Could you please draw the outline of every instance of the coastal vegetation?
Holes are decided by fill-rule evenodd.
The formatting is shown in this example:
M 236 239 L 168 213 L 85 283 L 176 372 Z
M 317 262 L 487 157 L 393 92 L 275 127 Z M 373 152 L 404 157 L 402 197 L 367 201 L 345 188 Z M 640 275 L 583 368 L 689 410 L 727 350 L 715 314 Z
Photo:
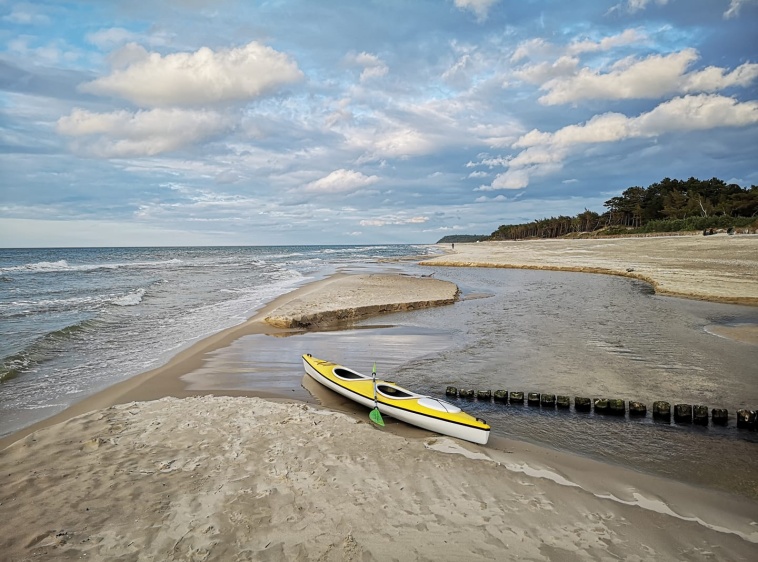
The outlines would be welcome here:
M 482 241 L 490 239 L 489 235 L 449 235 L 440 239 L 437 243 L 441 244 L 448 243 L 470 243 Z
M 486 240 L 511 240 L 529 238 L 550 238 L 579 236 L 643 234 L 701 230 L 705 232 L 717 229 L 747 228 L 754 229 L 758 227 L 758 185 L 743 188 L 736 184 L 729 184 L 717 178 L 702 180 L 692 177 L 686 180 L 679 180 L 666 178 L 645 188 L 636 186 L 627 188 L 618 196 L 604 202 L 605 212 L 600 213 L 586 209 L 575 216 L 562 216 L 545 218 L 522 224 L 500 225 Z M 454 242 L 444 237 L 439 243 Z

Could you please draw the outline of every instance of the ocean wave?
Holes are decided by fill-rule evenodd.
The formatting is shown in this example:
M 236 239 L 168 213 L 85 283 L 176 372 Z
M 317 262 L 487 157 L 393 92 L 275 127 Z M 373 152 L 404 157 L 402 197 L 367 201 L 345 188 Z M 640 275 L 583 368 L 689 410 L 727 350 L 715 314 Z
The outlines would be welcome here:
M 112 300 L 111 304 L 118 306 L 135 306 L 141 303 L 146 292 L 145 288 L 139 288 L 137 290 Z
M 34 316 L 35 314 L 57 312 L 95 312 L 110 304 L 118 306 L 132 306 L 140 303 L 145 293 L 145 289 L 140 288 L 125 294 L 105 294 L 70 297 L 57 299 L 51 298 L 36 300 L 18 300 L 0 304 L 0 317 L 7 318 L 16 318 Z
M 331 248 L 326 248 L 317 252 L 317 253 L 328 254 L 340 254 L 351 253 L 351 254 L 364 252 L 368 250 L 368 248 L 358 247 L 360 248 L 337 248 L 339 249 Z
M 280 269 L 264 273 L 264 275 L 271 280 L 281 282 L 290 282 L 296 280 L 300 280 L 304 278 L 303 274 L 296 270 L 292 269 Z
M 161 266 L 184 264 L 182 260 L 174 258 L 169 260 L 140 262 L 105 263 L 91 264 L 70 265 L 66 260 L 59 260 L 55 262 L 49 262 L 45 261 L 15 266 L 0 268 L 0 273 L 13 272 L 48 273 L 75 272 L 88 272 L 102 270 L 113 270 L 125 268 L 151 268 Z
M 302 256 L 306 254 L 299 252 L 290 252 L 292 253 L 287 253 L 267 254 L 264 256 L 268 259 L 276 259 L 296 257 Z M 250 263 L 265 263 L 262 259 L 252 259 Z
M 20 272 L 27 271 L 45 272 L 54 271 L 61 271 L 70 267 L 66 260 L 60 260 L 55 262 L 51 262 L 45 261 L 15 266 L 0 268 L 0 272 L 7 272 L 16 271 Z
M 0 384 L 11 380 L 17 377 L 25 370 L 26 366 L 22 363 L 17 364 L 15 363 L 11 363 L 9 364 L 3 364 L 0 368 Z
M 50 359 L 57 357 L 60 353 L 62 343 L 75 337 L 91 328 L 93 324 L 93 320 L 84 320 L 47 333 L 36 340 L 23 350 L 3 358 L 0 364 L 0 384 L 18 377 L 31 370 Z

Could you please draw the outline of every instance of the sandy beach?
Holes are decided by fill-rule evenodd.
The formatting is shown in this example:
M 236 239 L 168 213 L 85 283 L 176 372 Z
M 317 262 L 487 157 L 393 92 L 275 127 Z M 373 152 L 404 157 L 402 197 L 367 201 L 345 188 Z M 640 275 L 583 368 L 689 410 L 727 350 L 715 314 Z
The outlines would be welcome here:
M 660 294 L 728 303 L 758 305 L 758 235 L 719 235 L 705 237 L 701 235 L 636 238 L 589 239 L 560 239 L 456 244 L 446 255 L 423 261 L 425 265 L 471 267 L 494 267 L 572 271 L 618 275 L 647 281 Z
M 506 443 L 506 451 L 469 445 L 444 437 L 407 438 L 384 433 L 357 419 L 303 404 L 283 404 L 252 398 L 204 397 L 127 404 L 88 414 L 36 433 L 4 450 L 1 464 L 4 483 L 0 496 L 4 560 L 93 560 L 469 560 L 492 559 L 565 560 L 751 560 L 758 546 L 754 504 L 701 492 L 692 497 L 689 489 L 624 471 L 616 473 L 599 464 L 555 454 L 541 459 L 522 444 Z
M 317 405 L 249 396 L 207 396 L 187 389 L 181 378 L 201 366 L 205 355 L 250 334 L 285 334 L 297 325 L 312 328 L 374 314 L 454 302 L 458 289 L 454 284 L 429 278 L 371 275 L 337 275 L 277 298 L 247 322 L 194 344 L 162 367 L 120 383 L 47 420 L 0 441 L 0 550 L 6 560 L 461 560 L 494 559 L 565 560 L 754 560 L 758 551 L 758 503 L 750 499 L 708 490 L 511 440 L 495 439 L 485 448 L 418 431 L 378 430 L 360 416 L 345 415 Z M 555 268 L 629 275 L 652 282 L 658 292 L 731 302 L 758 304 L 758 237 L 694 238 L 456 244 L 456 252 L 427 261 L 436 265 Z

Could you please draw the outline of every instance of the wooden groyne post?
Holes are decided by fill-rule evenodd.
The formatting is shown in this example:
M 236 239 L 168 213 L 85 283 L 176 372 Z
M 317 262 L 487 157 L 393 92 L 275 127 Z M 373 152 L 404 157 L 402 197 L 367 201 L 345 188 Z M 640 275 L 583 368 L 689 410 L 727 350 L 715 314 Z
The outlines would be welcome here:
M 445 392 L 446 396 L 473 399 L 486 402 L 493 401 L 502 404 L 523 405 L 526 400 L 527 405 L 550 409 L 568 410 L 571 406 L 570 396 L 535 392 L 524 393 L 520 391 L 460 389 L 454 386 L 447 386 Z M 678 403 L 673 406 L 668 401 L 654 401 L 652 407 L 653 420 L 667 423 L 671 423 L 672 413 L 675 424 L 685 424 L 708 425 L 709 421 L 714 425 L 723 426 L 728 425 L 729 413 L 726 408 L 714 408 L 709 411 L 708 406 L 700 404 L 696 405 Z M 574 396 L 574 408 L 576 412 L 592 412 L 608 415 L 625 416 L 628 411 L 630 417 L 646 417 L 648 409 L 645 403 L 612 398 L 594 398 Z M 737 409 L 736 414 L 737 428 L 758 430 L 758 411 L 747 409 Z

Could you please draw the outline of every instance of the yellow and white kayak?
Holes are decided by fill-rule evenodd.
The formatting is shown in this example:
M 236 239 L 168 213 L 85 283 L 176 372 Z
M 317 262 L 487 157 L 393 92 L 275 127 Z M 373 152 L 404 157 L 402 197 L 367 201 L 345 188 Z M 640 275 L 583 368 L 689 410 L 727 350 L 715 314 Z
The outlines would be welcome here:
M 487 443 L 491 427 L 483 420 L 469 415 L 456 406 L 442 400 L 412 392 L 391 382 L 377 379 L 374 384 L 373 378 L 340 365 L 312 357 L 309 353 L 302 356 L 305 372 L 322 385 L 358 403 L 370 408 L 374 408 L 376 395 L 376 406 L 381 413 L 418 427 L 442 434 L 481 444 Z

